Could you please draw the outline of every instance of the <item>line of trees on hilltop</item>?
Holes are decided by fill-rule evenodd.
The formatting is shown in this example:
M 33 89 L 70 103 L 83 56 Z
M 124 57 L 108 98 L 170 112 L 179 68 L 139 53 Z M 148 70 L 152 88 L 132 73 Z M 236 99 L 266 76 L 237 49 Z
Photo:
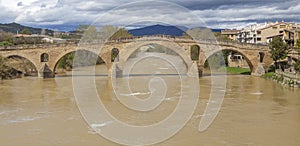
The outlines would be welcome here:
M 131 34 L 124 28 L 115 27 L 110 25 L 99 27 L 101 28 L 94 27 L 96 26 L 83 25 L 79 25 L 76 29 L 76 31 L 75 32 L 84 34 L 82 38 L 84 40 L 104 40 L 111 39 L 111 40 L 127 38 L 131 38 L 134 36 Z

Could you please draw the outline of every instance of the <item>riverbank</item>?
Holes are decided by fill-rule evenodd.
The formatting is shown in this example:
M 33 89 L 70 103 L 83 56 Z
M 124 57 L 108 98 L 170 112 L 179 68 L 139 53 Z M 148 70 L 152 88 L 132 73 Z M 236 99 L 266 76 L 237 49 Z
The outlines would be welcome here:
M 22 72 L 19 71 L 13 68 L 8 65 L 7 66 L 8 62 L 7 59 L 1 56 L 0 57 L 0 78 L 1 80 L 8 79 L 18 78 L 22 76 Z
M 22 72 L 19 71 L 13 68 L 7 67 L 3 68 L 5 67 L 0 67 L 0 79 L 3 80 L 12 79 L 21 78 L 23 76 Z
M 295 74 L 285 72 L 279 71 L 281 70 L 276 70 L 276 72 L 271 72 L 267 73 L 261 77 L 264 77 L 262 78 L 270 79 L 282 85 L 283 86 L 295 88 L 300 88 L 300 75 L 299 73 Z
M 231 67 L 222 67 L 216 70 L 212 71 L 208 69 L 206 69 L 204 70 L 204 74 L 209 75 L 213 73 L 214 74 L 224 74 L 226 69 L 226 74 L 229 75 L 251 75 L 251 70 L 249 68 L 245 68 Z
M 251 75 L 251 70 L 249 68 L 245 68 L 231 67 L 226 67 L 226 70 L 227 74 L 236 74 L 247 75 Z

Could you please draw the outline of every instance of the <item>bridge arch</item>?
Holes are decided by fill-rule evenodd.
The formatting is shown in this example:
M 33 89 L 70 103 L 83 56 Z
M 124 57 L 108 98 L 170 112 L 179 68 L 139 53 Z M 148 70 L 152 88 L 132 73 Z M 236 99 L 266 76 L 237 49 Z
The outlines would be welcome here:
M 8 58 L 18 57 L 19 58 L 24 59 L 30 62 L 33 66 L 35 71 L 38 72 L 40 68 L 41 67 L 37 65 L 35 61 L 31 58 L 25 55 L 21 54 L 6 54 L 8 55 L 3 55 L 3 57 Z
M 145 46 L 153 44 L 159 45 L 169 49 L 173 51 L 181 57 L 181 58 L 184 62 L 186 66 L 188 71 L 190 70 L 193 64 L 193 63 L 189 55 L 181 46 L 174 42 L 166 40 L 149 40 L 147 41 L 136 41 L 127 46 L 121 50 L 119 56 L 120 56 L 119 61 L 118 67 L 121 69 L 123 68 L 125 64 L 128 60 L 132 54 L 142 47 Z
M 102 58 L 100 54 L 95 52 L 95 51 L 87 49 L 72 49 L 68 50 L 58 55 L 55 59 L 55 60 L 52 61 L 51 65 L 50 69 L 51 68 L 54 73 L 56 72 L 56 68 L 57 68 L 59 63 L 63 57 L 69 54 L 78 52 L 79 51 L 88 52 L 92 54 L 97 56 L 98 58 L 96 59 L 99 59 L 100 58 L 103 63 L 106 64 L 106 68 L 108 69 L 108 67 L 106 61 Z
M 251 60 L 249 55 L 246 53 L 234 47 L 220 47 L 220 49 L 217 49 L 211 52 L 207 53 L 205 57 L 202 62 L 199 63 L 204 66 L 205 62 L 208 61 L 209 58 L 215 54 L 221 51 L 227 50 L 235 52 L 241 54 L 246 61 L 249 66 L 249 67 L 252 73 L 253 71 L 254 73 L 254 68 L 255 64 L 254 61 L 256 60 Z

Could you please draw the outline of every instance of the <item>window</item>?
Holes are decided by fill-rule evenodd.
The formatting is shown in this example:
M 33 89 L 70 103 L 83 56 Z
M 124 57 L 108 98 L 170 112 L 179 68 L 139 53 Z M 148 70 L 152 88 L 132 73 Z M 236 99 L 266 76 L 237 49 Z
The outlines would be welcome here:
M 257 31 L 257 34 L 260 35 L 261 33 L 261 31 Z
M 257 41 L 261 41 L 261 38 L 257 38 Z
M 280 25 L 280 28 L 286 28 L 286 25 Z

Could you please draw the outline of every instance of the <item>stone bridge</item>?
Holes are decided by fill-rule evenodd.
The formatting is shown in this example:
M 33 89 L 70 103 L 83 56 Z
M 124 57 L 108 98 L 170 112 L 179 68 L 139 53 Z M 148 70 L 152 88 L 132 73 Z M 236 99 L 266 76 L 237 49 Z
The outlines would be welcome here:
M 75 43 L 57 44 L 43 44 L 39 45 L 17 46 L 8 47 L 4 48 L 0 48 L 0 55 L 5 57 L 18 56 L 23 57 L 31 61 L 38 71 L 38 77 L 54 77 L 56 67 L 60 59 L 67 54 L 79 50 L 84 50 L 92 52 L 98 55 L 105 63 L 107 67 L 109 76 L 111 74 L 113 63 L 111 57 L 112 49 L 118 49 L 119 57 L 117 64 L 122 72 L 122 67 L 130 56 L 132 54 L 141 47 L 150 44 L 158 44 L 166 47 L 174 51 L 179 54 L 186 64 L 189 71 L 193 65 L 198 67 L 200 75 L 202 75 L 205 61 L 213 54 L 222 50 L 231 50 L 239 53 L 244 56 L 250 68 L 253 75 L 263 75 L 265 72 L 273 62 L 269 53 L 268 46 L 263 45 L 241 44 L 229 42 L 222 42 L 203 40 L 205 41 L 196 41 L 189 39 L 179 37 L 161 36 L 146 36 L 144 37 L 140 37 L 128 39 L 117 40 L 113 40 L 103 43 L 93 43 L 79 44 Z M 197 60 L 191 59 L 191 50 L 192 46 L 198 48 Z M 45 55 L 47 59 L 45 60 Z

